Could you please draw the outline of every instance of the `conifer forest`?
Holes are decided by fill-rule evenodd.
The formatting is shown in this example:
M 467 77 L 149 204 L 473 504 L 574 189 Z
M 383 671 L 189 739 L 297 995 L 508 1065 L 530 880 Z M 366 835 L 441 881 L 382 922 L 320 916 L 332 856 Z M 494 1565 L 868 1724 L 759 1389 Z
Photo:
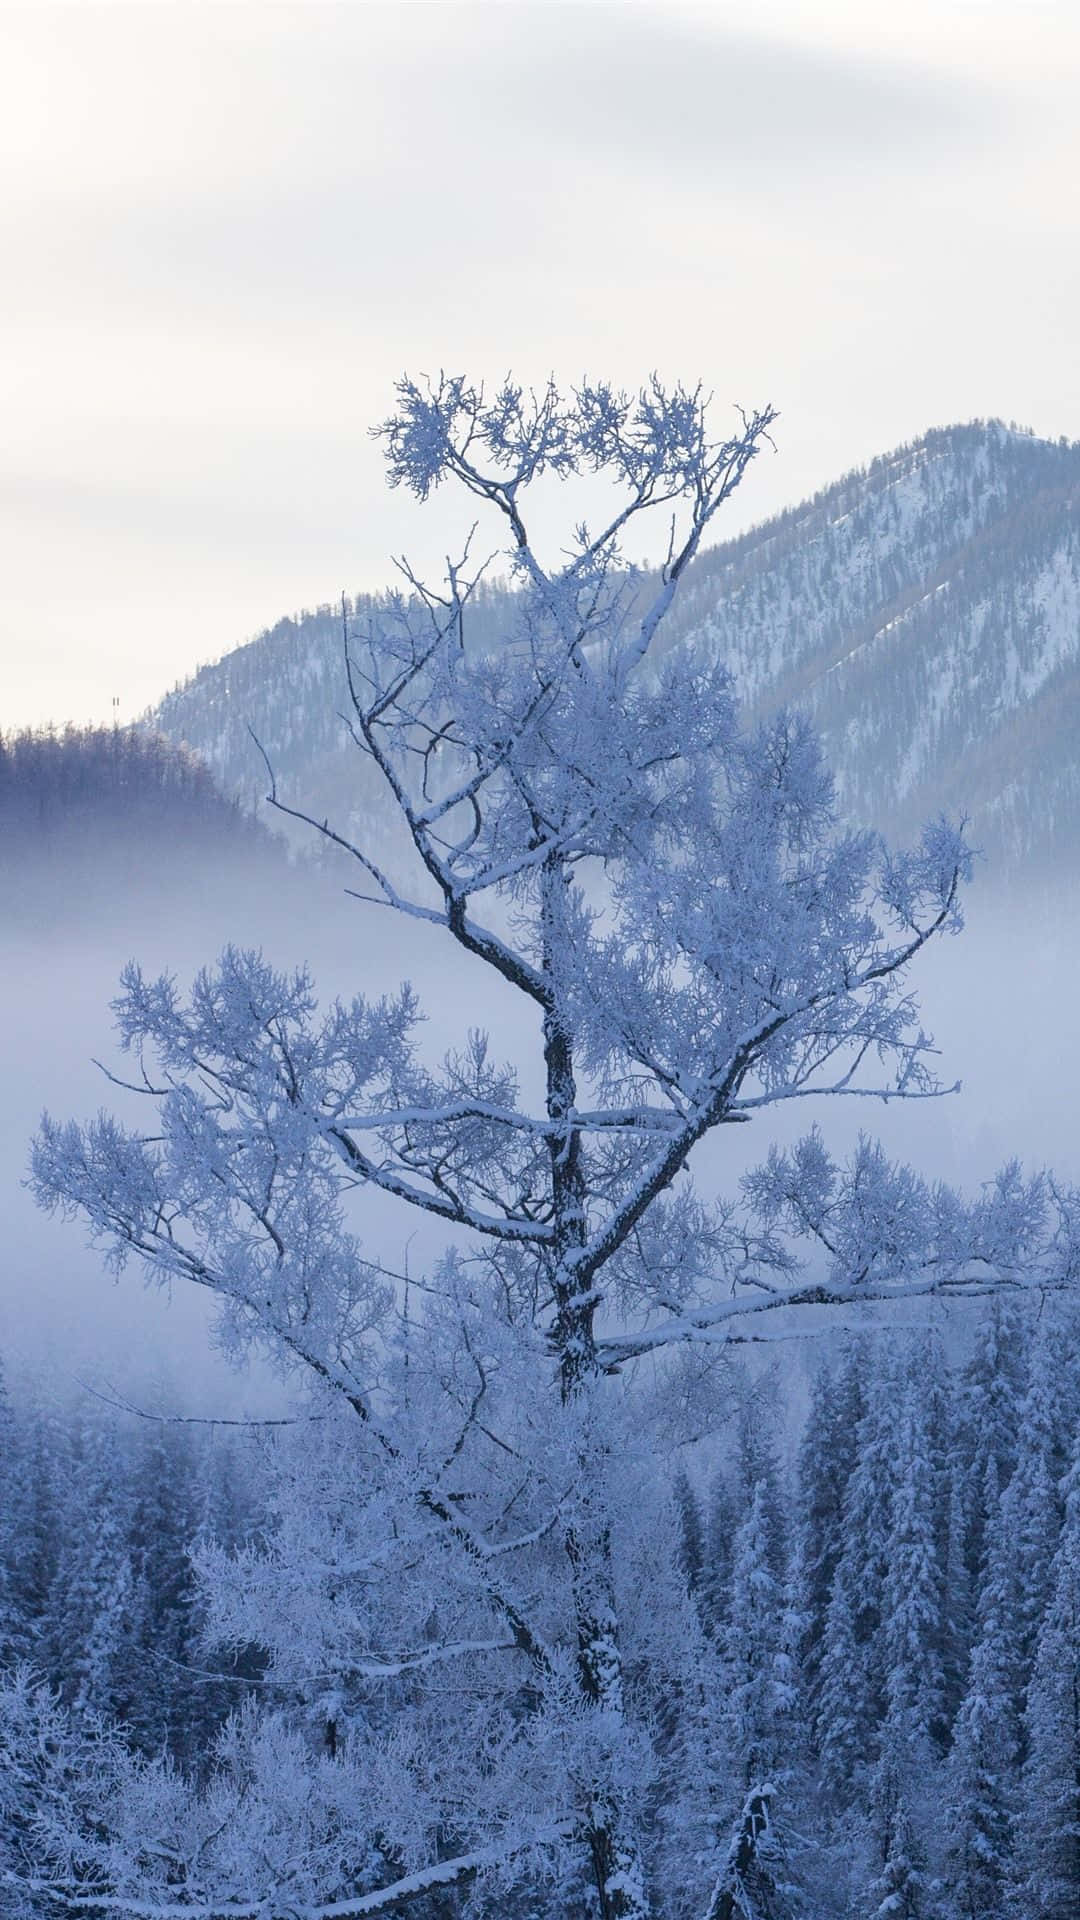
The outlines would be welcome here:
M 963 1358 L 948 1362 L 936 1335 L 916 1332 L 813 1345 L 807 1405 L 794 1425 L 773 1371 L 739 1390 L 737 1409 L 707 1470 L 669 1454 L 651 1517 L 667 1606 L 688 1606 L 700 1675 L 712 1693 L 711 1780 L 731 1806 L 758 1780 L 775 1786 L 771 1834 L 745 1890 L 754 1914 L 1073 1914 L 1080 1866 L 1075 1780 L 1080 1740 L 1075 1677 L 1080 1615 L 1080 1338 L 1075 1319 L 997 1304 L 982 1318 Z M 266 1697 L 290 1700 L 313 1753 L 332 1754 L 335 1708 L 313 1674 L 284 1686 L 261 1648 L 213 1614 L 207 1574 L 226 1557 L 270 1566 L 283 1488 L 301 1472 L 311 1433 L 293 1426 L 244 1432 L 162 1423 L 93 1400 L 76 1411 L 4 1395 L 2 1618 L 5 1653 L 24 1677 L 5 1697 L 4 1738 L 10 1780 L 34 1782 L 35 1798 L 7 1795 L 8 1860 L 18 1859 L 28 1809 L 72 1790 L 46 1743 L 14 1751 L 32 1713 L 26 1688 L 49 1689 L 50 1712 L 89 1756 L 113 1728 L 134 1771 L 163 1762 L 199 1780 L 225 1761 L 239 1803 L 237 1723 Z M 382 1712 L 404 1706 L 408 1690 L 384 1685 Z M 419 1912 L 453 1913 L 451 1898 L 429 1896 Z M 335 1829 L 330 1807 L 322 1806 L 323 1845 Z M 676 1764 L 680 1741 L 671 1725 L 668 1765 Z M 298 1811 L 279 1806 L 279 1829 Z

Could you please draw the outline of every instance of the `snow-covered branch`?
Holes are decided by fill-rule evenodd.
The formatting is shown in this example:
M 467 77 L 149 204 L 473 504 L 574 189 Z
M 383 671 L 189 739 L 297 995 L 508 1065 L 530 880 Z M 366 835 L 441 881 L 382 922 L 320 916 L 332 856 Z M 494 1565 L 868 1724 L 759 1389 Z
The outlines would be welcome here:
M 279 1905 L 272 1890 L 248 1900 L 240 1899 L 178 1901 L 166 1898 L 148 1900 L 83 1890 L 73 1891 L 49 1881 L 8 1879 L 13 1891 L 41 1894 L 70 1914 L 115 1914 L 122 1920 L 374 1920 L 374 1916 L 398 1912 L 426 1896 L 462 1885 L 481 1871 L 503 1863 L 507 1855 L 496 1848 L 456 1856 L 401 1877 L 380 1889 L 327 1903 L 297 1905 L 291 1898 Z

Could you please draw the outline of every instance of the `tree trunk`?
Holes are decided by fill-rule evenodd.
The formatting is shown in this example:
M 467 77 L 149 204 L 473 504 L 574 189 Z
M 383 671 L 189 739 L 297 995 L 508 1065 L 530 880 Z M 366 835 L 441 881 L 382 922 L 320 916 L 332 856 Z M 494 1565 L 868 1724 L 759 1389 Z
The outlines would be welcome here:
M 556 1309 L 552 1338 L 558 1359 L 561 1396 L 565 1405 L 596 1388 L 600 1375 L 594 1338 L 595 1295 L 591 1286 L 582 1292 L 576 1263 L 587 1234 L 586 1185 L 582 1164 L 580 1132 L 569 1122 L 577 1101 L 572 1034 L 560 1007 L 557 958 L 568 895 L 568 878 L 560 862 L 545 867 L 543 890 L 543 967 L 552 988 L 552 1004 L 543 1018 L 547 1116 L 560 1130 L 549 1137 L 554 1238 L 552 1283 Z M 572 1570 L 580 1688 L 584 1698 L 616 1730 L 623 1724 L 622 1669 L 608 1527 L 595 1521 L 594 1484 L 597 1463 L 589 1451 L 580 1458 L 582 1520 L 569 1523 L 563 1538 Z M 640 1850 L 616 1796 L 607 1790 L 593 1795 L 585 1815 L 584 1832 L 602 1920 L 649 1920 Z
M 772 1787 L 763 1785 L 752 1790 L 748 1796 L 724 1866 L 713 1890 L 704 1920 L 750 1920 L 752 1911 L 745 1885 L 756 1864 L 760 1843 L 769 1830 Z

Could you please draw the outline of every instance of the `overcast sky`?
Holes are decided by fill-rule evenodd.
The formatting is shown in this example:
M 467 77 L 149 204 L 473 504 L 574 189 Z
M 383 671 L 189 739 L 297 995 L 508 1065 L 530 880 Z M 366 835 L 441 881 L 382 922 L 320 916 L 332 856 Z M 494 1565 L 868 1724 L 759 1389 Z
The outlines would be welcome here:
M 446 550 L 445 522 L 386 491 L 367 427 L 386 412 L 397 373 L 443 366 L 478 376 L 604 373 L 633 384 L 650 370 L 706 380 L 721 411 L 734 401 L 781 408 L 777 453 L 760 461 L 726 524 L 735 531 L 931 425 L 993 413 L 1079 439 L 1080 8 L 1074 0 L 719 0 L 715 5 L 423 5 L 47 4 L 0 8 L 0 152 L 2 160 L 0 725 L 107 717 L 113 694 L 131 719 L 179 678 L 294 609 L 388 581 L 391 548 L 426 559 Z

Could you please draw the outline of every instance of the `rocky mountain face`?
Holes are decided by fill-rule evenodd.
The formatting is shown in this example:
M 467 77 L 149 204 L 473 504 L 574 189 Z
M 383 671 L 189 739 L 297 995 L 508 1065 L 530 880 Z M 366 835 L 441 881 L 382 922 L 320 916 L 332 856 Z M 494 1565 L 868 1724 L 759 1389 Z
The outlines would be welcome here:
M 1046 442 L 995 421 L 937 430 L 849 475 L 810 501 L 700 556 L 666 628 L 666 645 L 719 647 L 752 714 L 789 702 L 808 709 L 825 738 L 845 814 L 900 836 L 940 809 L 967 814 L 992 877 L 1015 884 L 1039 879 L 1058 861 L 1080 851 L 1080 444 Z M 285 621 L 171 692 L 152 718 L 162 733 L 197 750 L 228 792 L 250 802 L 265 791 L 266 777 L 250 735 L 255 731 L 273 762 L 283 797 L 316 813 L 379 831 L 380 802 L 346 734 L 341 612 L 327 608 Z M 493 587 L 479 605 L 477 639 L 497 636 L 508 598 Z M 346 611 L 359 620 L 378 603 L 360 598 Z

